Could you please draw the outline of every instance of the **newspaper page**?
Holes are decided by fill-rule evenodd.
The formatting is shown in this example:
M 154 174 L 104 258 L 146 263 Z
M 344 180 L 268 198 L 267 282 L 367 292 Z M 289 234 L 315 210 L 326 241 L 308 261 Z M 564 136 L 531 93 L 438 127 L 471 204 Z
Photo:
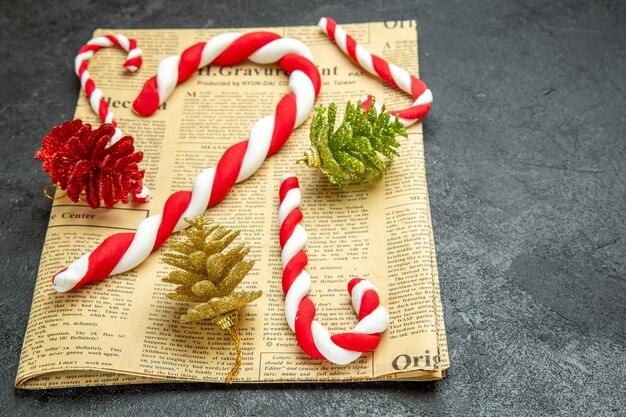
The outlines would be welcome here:
M 239 325 L 244 360 L 236 382 L 342 382 L 386 379 L 416 381 L 441 379 L 449 365 L 427 191 L 421 123 L 408 128 L 408 139 L 401 138 L 400 156 L 392 161 L 384 178 L 339 189 L 329 184 L 319 171 L 294 163 L 309 146 L 309 120 L 291 135 L 287 144 L 249 179 L 235 186 L 223 201 L 207 211 L 218 224 L 242 230 L 238 240 L 249 245 L 256 264 L 239 288 L 264 290 L 262 297 L 242 310 Z M 91 59 L 89 71 L 109 103 L 123 132 L 135 138 L 136 149 L 144 151 L 145 184 L 151 189 L 151 201 L 141 204 L 118 205 L 112 209 L 93 209 L 64 197 L 53 202 L 16 381 L 17 388 L 34 389 L 174 381 L 223 382 L 236 356 L 228 333 L 209 323 L 182 324 L 178 318 L 190 306 L 164 297 L 174 287 L 161 281 L 173 269 L 160 260 L 166 244 L 135 269 L 67 293 L 57 293 L 50 284 L 51 276 L 116 232 L 133 231 L 142 219 L 161 212 L 165 200 L 176 190 L 190 190 L 197 172 L 215 165 L 226 148 L 247 138 L 254 121 L 273 112 L 276 104 L 287 91 L 288 76 L 275 65 L 262 66 L 247 62 L 236 66 L 206 67 L 181 84 L 153 116 L 144 119 L 133 114 L 130 106 L 146 79 L 155 74 L 159 62 L 167 56 L 180 54 L 187 47 L 225 32 L 248 32 L 259 29 L 148 30 L 96 30 L 94 37 L 117 32 L 136 39 L 144 52 L 144 65 L 136 75 L 126 73 L 122 67 L 123 53 L 114 47 L 101 50 Z M 304 225 L 310 237 L 306 250 L 313 283 L 310 295 L 317 308 L 317 319 L 332 333 L 348 331 L 357 323 L 346 288 L 349 277 L 360 276 L 375 282 L 392 320 L 377 349 L 345 367 L 310 358 L 301 351 L 285 319 L 278 234 L 278 189 L 281 176 L 288 171 L 299 175 L 303 198 Z M 311 48 L 324 83 L 317 104 L 338 103 L 340 118 L 347 100 L 358 101 L 365 94 L 371 94 L 390 109 L 407 107 L 411 98 L 360 69 L 315 26 L 261 28 L 302 41 Z M 347 31 L 372 52 L 418 75 L 417 31 L 414 20 L 344 25 Z M 97 127 L 100 123 L 81 90 L 75 116 Z

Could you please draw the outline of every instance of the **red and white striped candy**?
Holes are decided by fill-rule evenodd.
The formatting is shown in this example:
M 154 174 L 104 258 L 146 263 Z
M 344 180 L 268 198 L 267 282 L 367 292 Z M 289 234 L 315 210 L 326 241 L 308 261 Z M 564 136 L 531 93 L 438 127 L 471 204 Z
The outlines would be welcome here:
M 103 123 L 107 123 L 112 124 L 115 128 L 115 132 L 110 141 L 111 145 L 115 143 L 122 138 L 122 131 L 118 128 L 113 114 L 110 110 L 107 101 L 104 100 L 102 91 L 97 87 L 92 79 L 88 70 L 88 63 L 96 51 L 106 47 L 117 47 L 128 52 L 126 59 L 123 65 L 128 71 L 133 72 L 140 68 L 142 61 L 142 50 L 137 47 L 137 43 L 134 39 L 130 39 L 123 35 L 118 34 L 116 35 L 108 35 L 91 39 L 84 45 L 80 49 L 75 59 L 75 71 L 80 80 L 82 86 L 85 90 L 89 103 L 94 112 L 99 115 Z M 133 201 L 141 203 L 145 202 L 149 196 L 149 189 L 144 185 L 141 192 L 133 195 Z
M 111 145 L 122 137 L 121 131 L 117 128 L 113 113 L 110 110 L 107 102 L 102 98 L 103 94 L 101 90 L 95 86 L 88 70 L 88 61 L 93 57 L 94 53 L 102 48 L 115 46 L 128 52 L 126 60 L 123 65 L 128 71 L 133 72 L 137 70 L 142 64 L 142 51 L 137 47 L 137 43 L 134 39 L 130 39 L 123 35 L 119 34 L 115 35 L 110 35 L 94 38 L 81 47 L 75 59 L 75 71 L 80 80 L 82 86 L 85 90 L 89 103 L 95 113 L 99 115 L 103 123 L 108 123 L 116 127 L 116 132 L 111 141 Z
M 406 109 L 387 111 L 393 115 L 397 115 L 404 126 L 410 126 L 426 116 L 430 109 L 433 98 L 432 93 L 420 79 L 410 74 L 405 70 L 373 54 L 360 45 L 338 25 L 332 18 L 320 18 L 318 25 L 329 38 L 345 53 L 355 62 L 371 74 L 378 76 L 392 85 L 411 95 L 414 101 L 412 105 Z M 370 107 L 373 96 L 368 96 L 363 100 L 362 105 L 367 111 Z
M 274 33 L 264 32 L 253 32 L 246 34 L 227 34 L 219 36 L 220 41 L 197 44 L 189 48 L 177 59 L 167 58 L 166 62 L 178 62 L 177 74 L 186 74 L 187 79 L 202 64 L 234 65 L 254 56 L 256 62 L 265 63 L 277 62 L 282 69 L 289 73 L 289 93 L 282 97 L 277 106 L 274 115 L 263 117 L 254 124 L 248 140 L 237 143 L 226 150 L 215 167 L 207 168 L 196 176 L 192 191 L 179 191 L 170 196 L 166 202 L 162 213 L 148 218 L 139 223 L 136 232 L 115 234 L 107 238 L 93 251 L 86 254 L 55 275 L 51 281 L 57 291 L 64 292 L 91 282 L 97 282 L 109 276 L 127 271 L 139 265 L 173 233 L 188 227 L 183 218 L 194 218 L 223 199 L 235 183 L 243 181 L 256 172 L 266 158 L 277 152 L 285 143 L 294 129 L 306 120 L 312 109 L 321 85 L 320 76 L 308 48 L 298 41 L 284 39 Z M 157 79 L 150 79 L 147 84 L 152 85 Z
M 236 33 L 227 33 L 216 36 L 209 41 L 196 44 L 186 50 L 179 56 L 172 56 L 165 59 L 158 66 L 157 75 L 148 80 L 133 104 L 133 109 L 138 115 L 147 116 L 153 114 L 158 108 L 172 93 L 177 85 L 183 82 L 196 73 L 198 69 L 208 65 L 232 65 L 247 59 L 258 64 L 266 64 L 279 62 L 287 55 L 296 55 L 313 62 L 313 57 L 308 47 L 298 40 L 287 38 L 283 38 L 273 33 L 260 31 L 246 34 Z M 308 116 L 308 112 L 301 111 L 297 115 L 297 125 L 301 124 Z
M 285 312 L 287 321 L 303 351 L 315 358 L 326 359 L 335 364 L 343 365 L 353 362 L 365 352 L 374 350 L 380 342 L 380 334 L 389 326 L 389 314 L 380 304 L 377 288 L 369 280 L 354 278 L 348 284 L 348 289 L 354 310 L 358 313 L 359 323 L 349 332 L 331 336 L 324 326 L 315 320 L 315 306 L 308 296 L 311 286 L 311 279 L 305 268 L 308 262 L 307 256 L 303 249 L 307 241 L 307 233 L 300 223 L 303 217 L 299 208 L 301 203 L 301 194 L 297 178 L 290 174 L 283 176 L 280 188 L 280 206 L 279 211 L 281 258 L 283 268 L 282 285 L 285 296 Z

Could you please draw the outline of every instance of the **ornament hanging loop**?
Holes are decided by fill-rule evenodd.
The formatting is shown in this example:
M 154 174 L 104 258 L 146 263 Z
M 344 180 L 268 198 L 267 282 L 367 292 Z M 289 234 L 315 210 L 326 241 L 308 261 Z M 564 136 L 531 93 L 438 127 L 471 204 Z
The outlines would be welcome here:
M 50 200 L 56 200 L 60 199 L 64 197 L 64 195 L 56 196 L 50 195 L 49 190 L 53 188 L 58 190 L 62 188 L 59 185 L 55 183 L 51 183 L 44 187 L 43 192 L 46 197 Z
M 46 197 L 47 198 L 51 200 L 57 200 L 61 199 L 67 195 L 63 194 L 58 196 L 54 196 L 49 193 L 50 189 L 54 188 L 57 190 L 63 190 L 60 185 L 59 185 L 55 183 L 51 183 L 44 187 L 43 192 Z M 80 196 L 78 197 L 78 201 L 82 202 L 86 202 L 86 201 L 82 196 L 85 192 L 81 192 Z
M 213 323 L 218 325 L 222 330 L 227 329 L 228 330 L 236 350 L 236 357 L 235 362 L 225 378 L 225 382 L 228 384 L 232 384 L 233 380 L 237 377 L 241 367 L 242 358 L 241 345 L 239 333 L 236 327 L 239 321 L 239 316 L 238 311 L 232 311 L 213 320 Z

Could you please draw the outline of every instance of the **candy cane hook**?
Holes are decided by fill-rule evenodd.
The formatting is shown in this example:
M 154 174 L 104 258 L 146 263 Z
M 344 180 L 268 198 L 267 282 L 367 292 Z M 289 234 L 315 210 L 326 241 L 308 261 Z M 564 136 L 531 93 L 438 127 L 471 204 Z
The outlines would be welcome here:
M 328 360 L 333 363 L 343 365 L 353 362 L 365 352 L 374 350 L 380 342 L 380 334 L 389 326 L 389 316 L 387 310 L 380 305 L 378 290 L 370 281 L 359 278 L 352 279 L 348 284 L 348 291 L 351 297 L 353 307 L 359 318 L 359 323 L 349 332 L 331 336 L 323 325 L 314 320 L 316 311 L 315 306 L 308 296 L 311 286 L 311 279 L 305 268 L 308 262 L 307 256 L 303 249 L 308 239 L 306 231 L 301 224 L 303 216 L 299 208 L 301 203 L 301 194 L 297 178 L 289 173 L 282 177 L 280 189 L 280 206 L 279 211 L 281 258 L 283 268 L 282 287 L 285 298 L 285 313 L 288 324 L 296 336 L 298 343 L 304 352 L 315 358 Z
M 107 102 L 102 98 L 103 94 L 101 90 L 97 88 L 89 73 L 88 68 L 89 59 L 93 56 L 95 52 L 105 47 L 117 47 L 128 52 L 125 63 L 123 65 L 128 71 L 135 72 L 142 65 L 142 50 L 137 47 L 137 43 L 134 39 L 130 39 L 123 35 L 119 34 L 115 35 L 108 35 L 91 39 L 84 45 L 80 49 L 75 59 L 75 71 L 85 91 L 90 105 L 94 112 L 99 115 L 103 123 L 108 123 L 113 125 L 116 129 L 115 134 L 111 139 L 111 144 L 113 144 L 121 138 L 122 134 L 115 121 L 113 113 L 110 110 Z
M 387 111 L 393 115 L 398 115 L 401 122 L 407 127 L 422 119 L 429 112 L 433 98 L 431 92 L 420 79 L 410 74 L 405 70 L 371 53 L 361 45 L 360 45 L 349 35 L 331 18 L 322 17 L 318 25 L 327 36 L 346 54 L 356 63 L 370 73 L 383 79 L 393 86 L 411 95 L 414 101 L 412 105 L 405 109 Z M 372 100 L 371 95 L 363 98 L 362 105 L 368 111 Z

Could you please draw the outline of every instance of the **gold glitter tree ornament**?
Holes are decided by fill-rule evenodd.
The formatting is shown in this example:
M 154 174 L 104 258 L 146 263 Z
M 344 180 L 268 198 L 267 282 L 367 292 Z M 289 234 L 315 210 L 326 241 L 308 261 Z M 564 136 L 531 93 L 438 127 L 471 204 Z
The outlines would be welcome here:
M 226 251 L 227 247 L 236 239 L 240 232 L 225 228 L 216 224 L 206 216 L 198 216 L 195 220 L 184 219 L 191 227 L 181 232 L 183 238 L 170 242 L 169 247 L 173 252 L 165 253 L 162 258 L 165 263 L 180 269 L 170 272 L 163 282 L 178 285 L 174 292 L 167 294 L 168 298 L 177 301 L 196 303 L 180 319 L 184 322 L 193 322 L 207 319 L 224 329 L 228 329 L 236 349 L 237 355 L 235 363 L 225 379 L 228 384 L 238 375 L 241 364 L 241 351 L 239 335 L 236 326 L 239 320 L 239 310 L 262 295 L 262 291 L 235 291 L 236 287 L 245 277 L 254 265 L 254 260 L 248 261 L 244 260 L 250 249 L 241 243 Z
M 346 175 L 355 183 L 362 183 L 367 176 L 380 177 L 386 170 L 386 166 L 379 154 L 391 159 L 398 155 L 396 149 L 400 143 L 396 140 L 397 136 L 407 137 L 406 130 L 396 115 L 393 119 L 383 105 L 380 111 L 376 111 L 374 98 L 370 105 L 371 111 L 367 112 L 361 105 L 360 101 L 354 106 L 348 101 L 344 115 L 344 119 L 335 131 L 335 123 L 337 112 L 337 106 L 332 102 L 326 110 L 323 106 L 318 106 L 315 110 L 315 115 L 312 121 L 310 135 L 311 146 L 297 162 L 304 163 L 311 167 L 320 169 L 332 184 L 341 187 L 346 186 Z

